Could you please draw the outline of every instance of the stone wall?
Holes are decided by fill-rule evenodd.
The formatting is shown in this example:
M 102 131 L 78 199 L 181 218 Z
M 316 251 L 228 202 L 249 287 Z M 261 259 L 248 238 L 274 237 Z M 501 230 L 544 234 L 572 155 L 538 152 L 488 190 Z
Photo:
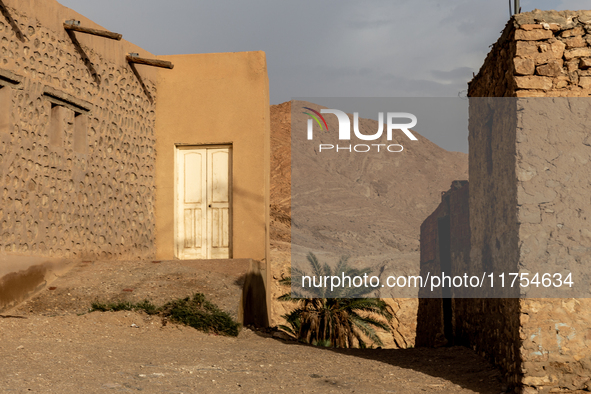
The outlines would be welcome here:
M 83 26 L 95 28 L 99 26 L 54 1 L 2 0 L 6 7 L 0 20 L 0 252 L 73 259 L 108 258 L 144 258 L 153 254 L 154 236 L 153 208 L 154 202 L 154 165 L 155 73 L 140 69 L 141 82 L 124 58 L 127 52 L 145 52 L 130 43 L 76 33 L 70 36 L 63 28 L 63 21 L 70 19 L 81 20 Z
M 516 124 L 515 99 L 506 99 L 500 100 L 471 98 L 470 105 L 469 143 L 470 215 L 471 240 L 469 272 L 518 272 L 517 264 L 519 259 L 518 227 L 517 216 L 517 190 L 515 170 L 515 136 Z M 462 321 L 461 338 L 460 342 L 487 356 L 505 372 L 507 380 L 513 384 L 517 384 L 515 373 L 519 368 L 519 300 L 502 298 L 496 293 L 504 289 L 496 288 L 489 289 L 488 298 L 463 300 L 463 316 L 457 318 Z
M 417 346 L 428 346 L 433 347 L 459 345 L 470 347 L 483 356 L 491 359 L 507 373 L 506 378 L 510 381 L 516 381 L 511 371 L 517 369 L 515 364 L 519 350 L 519 321 L 513 318 L 519 314 L 519 299 L 479 298 L 475 300 L 473 293 L 462 293 L 466 289 L 453 287 L 447 290 L 437 289 L 433 292 L 425 288 L 420 291 L 419 311 L 417 321 Z M 471 242 L 474 238 L 471 229 L 485 228 L 489 230 L 495 226 L 481 222 L 472 228 L 473 221 L 470 211 L 473 185 L 468 185 L 467 181 L 455 181 L 449 190 L 442 195 L 442 202 L 433 214 L 424 221 L 421 227 L 421 275 L 424 279 L 428 274 L 440 276 L 443 272 L 450 277 L 476 274 L 480 278 L 482 271 L 481 264 L 472 264 L 471 256 L 475 255 Z M 448 267 L 444 261 L 446 250 L 448 254 Z M 486 201 L 494 207 L 495 202 Z
M 469 211 L 470 233 L 469 259 L 452 256 L 453 271 L 476 272 L 504 271 L 509 272 L 555 270 L 566 265 L 588 266 L 591 243 L 588 221 L 590 186 L 586 167 L 591 159 L 587 120 L 589 101 L 578 97 L 589 97 L 591 89 L 591 11 L 535 11 L 514 16 L 487 57 L 479 73 L 469 84 L 470 108 L 470 182 Z M 506 298 L 525 294 L 502 293 L 498 288 L 490 290 L 489 298 L 453 300 L 453 342 L 471 347 L 494 361 L 504 371 L 509 382 L 521 392 L 564 392 L 591 389 L 591 368 L 589 300 L 570 298 Z M 447 328 L 431 324 L 428 345 Z M 421 258 L 422 267 L 437 270 L 436 263 Z M 463 243 L 469 237 L 464 234 L 455 234 L 451 242 Z M 424 223 L 424 227 L 433 227 L 431 216 Z M 441 300 L 420 300 L 426 304 Z
M 590 187 L 586 165 L 591 159 L 591 151 L 586 143 L 588 136 L 587 115 L 591 102 L 582 98 L 472 98 L 470 105 L 470 210 L 471 247 L 469 266 L 465 272 L 528 272 L 532 275 L 570 271 L 577 266 L 588 267 L 591 239 L 587 236 Z M 590 299 L 532 298 L 530 289 L 515 287 L 507 294 L 498 285 L 483 299 L 454 299 L 454 343 L 469 346 L 491 359 L 504 370 L 510 383 L 528 392 L 546 392 L 552 389 L 576 390 L 590 388 L 591 358 L 588 335 L 590 319 L 587 312 Z M 573 277 L 580 281 L 587 275 L 585 267 L 581 272 L 573 271 Z M 550 297 L 551 293 L 545 289 L 541 296 Z M 451 264 L 461 264 L 454 259 Z
M 534 11 L 516 15 L 509 21 L 500 38 L 493 46 L 477 76 L 469 84 L 469 97 L 588 97 L 591 93 L 591 11 Z

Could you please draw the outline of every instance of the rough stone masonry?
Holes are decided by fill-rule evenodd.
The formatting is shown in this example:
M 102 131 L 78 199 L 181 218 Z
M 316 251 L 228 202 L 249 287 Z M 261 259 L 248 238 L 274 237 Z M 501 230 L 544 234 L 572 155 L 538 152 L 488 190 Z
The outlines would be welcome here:
M 591 201 L 591 183 L 588 169 L 591 161 L 591 146 L 587 118 L 591 92 L 591 11 L 534 11 L 513 16 L 469 86 L 470 108 L 469 213 L 439 208 L 423 225 L 421 234 L 422 270 L 442 263 L 432 251 L 448 250 L 453 270 L 468 265 L 467 270 L 537 271 L 542 267 L 578 266 L 587 268 L 591 262 Z M 446 311 L 443 303 L 433 304 L 433 300 L 421 300 L 428 310 L 442 308 L 438 313 L 419 314 L 417 342 L 427 345 L 449 342 L 467 345 L 490 358 L 505 371 L 507 380 L 522 393 L 591 391 L 591 300 L 587 298 L 492 298 L 484 299 L 454 299 Z M 469 260 L 459 240 L 447 240 L 438 233 L 438 216 L 450 221 L 450 234 L 469 237 Z M 462 224 L 469 215 L 470 232 L 454 230 L 454 222 Z

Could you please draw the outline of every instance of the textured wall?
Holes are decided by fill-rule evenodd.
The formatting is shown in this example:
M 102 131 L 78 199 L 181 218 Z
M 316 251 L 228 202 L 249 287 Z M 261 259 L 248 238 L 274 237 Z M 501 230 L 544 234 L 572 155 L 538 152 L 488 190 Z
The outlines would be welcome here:
M 493 47 L 479 73 L 470 84 L 470 184 L 471 266 L 486 265 L 508 271 L 555 272 L 566 265 L 588 266 L 591 241 L 587 217 L 590 210 L 587 166 L 591 157 L 589 149 L 587 118 L 588 99 L 552 99 L 546 97 L 588 97 L 591 92 L 591 11 L 536 11 L 515 16 L 508 24 L 500 39 Z M 517 299 L 495 298 L 480 300 L 465 300 L 463 311 L 465 343 L 491 358 L 504 369 L 510 381 L 527 393 L 591 389 L 589 378 L 591 370 L 589 299 Z M 538 99 L 485 99 L 476 97 L 542 97 Z
M 591 261 L 591 236 L 589 220 L 591 214 L 589 173 L 588 166 L 591 159 L 591 149 L 588 141 L 589 135 L 588 116 L 591 106 L 589 99 L 575 98 L 535 98 L 519 100 L 517 139 L 517 171 L 520 256 L 519 265 L 530 272 L 565 272 L 565 266 L 570 268 L 574 282 L 587 278 Z M 522 340 L 521 357 L 523 364 L 523 384 L 539 388 L 560 386 L 571 390 L 591 388 L 591 330 L 590 299 L 534 299 L 523 300 L 521 304 L 521 336 Z
M 591 11 L 536 11 L 516 15 L 509 21 L 500 38 L 493 46 L 478 74 L 469 84 L 469 97 L 588 97 L 591 93 L 591 28 Z
M 516 124 L 515 99 L 488 99 L 471 98 L 469 134 L 470 153 L 469 157 L 471 250 L 470 255 L 471 269 L 477 272 L 518 272 L 519 249 L 517 213 L 516 152 L 515 142 Z M 519 360 L 516 356 L 519 351 L 519 300 L 499 298 L 484 299 L 467 301 L 465 310 L 469 314 L 464 323 L 464 343 L 468 343 L 479 351 L 488 353 L 492 360 L 505 371 L 510 382 L 516 383 L 514 373 L 519 367 Z M 490 290 L 489 297 L 499 297 L 501 288 L 498 286 Z
M 124 41 L 115 41 L 76 33 L 73 40 L 61 26 L 66 19 L 81 20 L 83 26 L 98 28 L 96 24 L 53 1 L 5 1 L 10 18 L 0 17 L 0 85 L 5 85 L 0 90 L 0 251 L 4 252 L 73 259 L 96 258 L 141 258 L 153 254 L 154 234 L 153 212 L 154 196 L 154 105 L 125 59 L 125 54 L 130 51 L 141 52 L 138 48 Z M 152 71 L 139 70 L 153 99 L 155 95 Z

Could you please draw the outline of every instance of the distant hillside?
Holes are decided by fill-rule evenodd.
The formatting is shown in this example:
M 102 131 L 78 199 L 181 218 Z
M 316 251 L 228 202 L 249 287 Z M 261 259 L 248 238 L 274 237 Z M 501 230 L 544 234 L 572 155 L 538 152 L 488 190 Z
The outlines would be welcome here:
M 300 204 L 298 213 L 305 217 L 305 225 L 298 227 L 298 241 L 304 241 L 305 247 L 291 244 L 291 122 L 291 102 L 271 106 L 271 252 L 270 269 L 274 280 L 269 287 L 273 300 L 285 292 L 286 288 L 278 285 L 277 280 L 289 273 L 292 246 L 299 257 L 312 249 L 323 263 L 330 253 L 358 255 L 366 256 L 360 262 L 364 267 L 371 266 L 384 277 L 392 273 L 418 275 L 420 262 L 419 249 L 420 225 L 441 201 L 441 192 L 448 190 L 452 181 L 468 179 L 468 154 L 446 151 L 413 130 L 419 141 L 411 143 L 405 139 L 404 154 L 372 155 L 362 160 L 346 154 L 339 155 L 336 161 L 320 161 L 313 149 L 303 149 L 306 165 L 295 167 L 299 177 L 297 190 L 293 191 L 298 201 L 314 196 L 311 204 Z M 392 323 L 392 334 L 379 333 L 386 348 L 406 348 L 414 345 L 418 301 L 413 294 L 405 298 L 395 298 L 386 291 L 379 291 L 376 296 L 383 298 L 394 310 L 396 317 Z M 271 308 L 271 325 L 282 324 L 281 315 L 287 312 L 289 305 L 276 301 Z M 360 118 L 360 130 L 368 134 L 377 131 L 377 121 Z M 305 130 L 308 117 L 298 111 L 294 124 L 300 130 Z M 329 130 L 338 129 L 337 121 L 334 116 L 326 116 Z M 320 110 L 320 106 L 306 102 L 305 106 Z M 323 139 L 322 132 L 318 134 L 319 142 Z
M 453 180 L 468 179 L 468 154 L 446 151 L 414 131 L 420 141 L 404 144 L 405 153 L 370 156 L 364 160 L 352 159 L 354 155 L 342 154 L 326 168 L 326 163 L 318 161 L 315 153 L 309 149 L 309 162 L 316 163 L 302 170 L 314 170 L 309 174 L 300 174 L 300 179 L 310 179 L 310 189 L 305 190 L 311 194 L 320 183 L 324 187 L 338 182 L 338 211 L 333 211 L 334 200 L 328 200 L 321 210 L 316 206 L 308 207 L 314 213 L 308 216 L 319 219 L 317 225 L 306 225 L 318 230 L 310 240 L 313 244 L 315 239 L 326 248 L 328 244 L 341 248 L 355 250 L 370 247 L 375 251 L 384 252 L 395 250 L 402 252 L 418 251 L 420 223 L 439 205 L 441 192 L 447 190 Z M 272 241 L 290 242 L 291 172 L 291 101 L 271 107 L 271 138 L 272 156 L 271 161 Z M 377 121 L 360 118 L 360 130 L 377 130 Z M 364 215 L 356 215 L 354 224 L 348 218 L 354 209 L 363 206 Z M 334 116 L 326 116 L 329 129 L 337 129 L 338 125 Z M 305 129 L 306 115 L 299 114 L 294 124 L 302 124 L 301 129 Z M 331 217 L 334 234 L 325 231 L 326 217 Z M 319 110 L 320 106 L 308 103 L 306 105 Z M 299 193 L 305 184 L 293 193 Z M 342 211 L 348 205 L 350 210 Z

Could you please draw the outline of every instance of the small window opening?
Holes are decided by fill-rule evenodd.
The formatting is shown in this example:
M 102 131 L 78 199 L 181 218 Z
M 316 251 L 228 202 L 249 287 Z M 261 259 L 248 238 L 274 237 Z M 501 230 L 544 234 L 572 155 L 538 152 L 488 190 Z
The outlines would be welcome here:
M 11 116 L 13 104 L 12 101 L 12 89 L 4 86 L 0 85 L 0 133 L 9 133 L 11 129 Z
M 74 126 L 74 134 L 73 139 L 74 151 L 78 153 L 87 154 L 87 138 L 88 116 L 86 115 L 75 111 Z
M 62 106 L 52 103 L 51 108 L 51 115 L 49 131 L 49 141 L 50 145 L 55 146 L 62 146 L 64 141 L 63 142 L 63 137 L 66 127 L 67 118 L 70 110 Z

